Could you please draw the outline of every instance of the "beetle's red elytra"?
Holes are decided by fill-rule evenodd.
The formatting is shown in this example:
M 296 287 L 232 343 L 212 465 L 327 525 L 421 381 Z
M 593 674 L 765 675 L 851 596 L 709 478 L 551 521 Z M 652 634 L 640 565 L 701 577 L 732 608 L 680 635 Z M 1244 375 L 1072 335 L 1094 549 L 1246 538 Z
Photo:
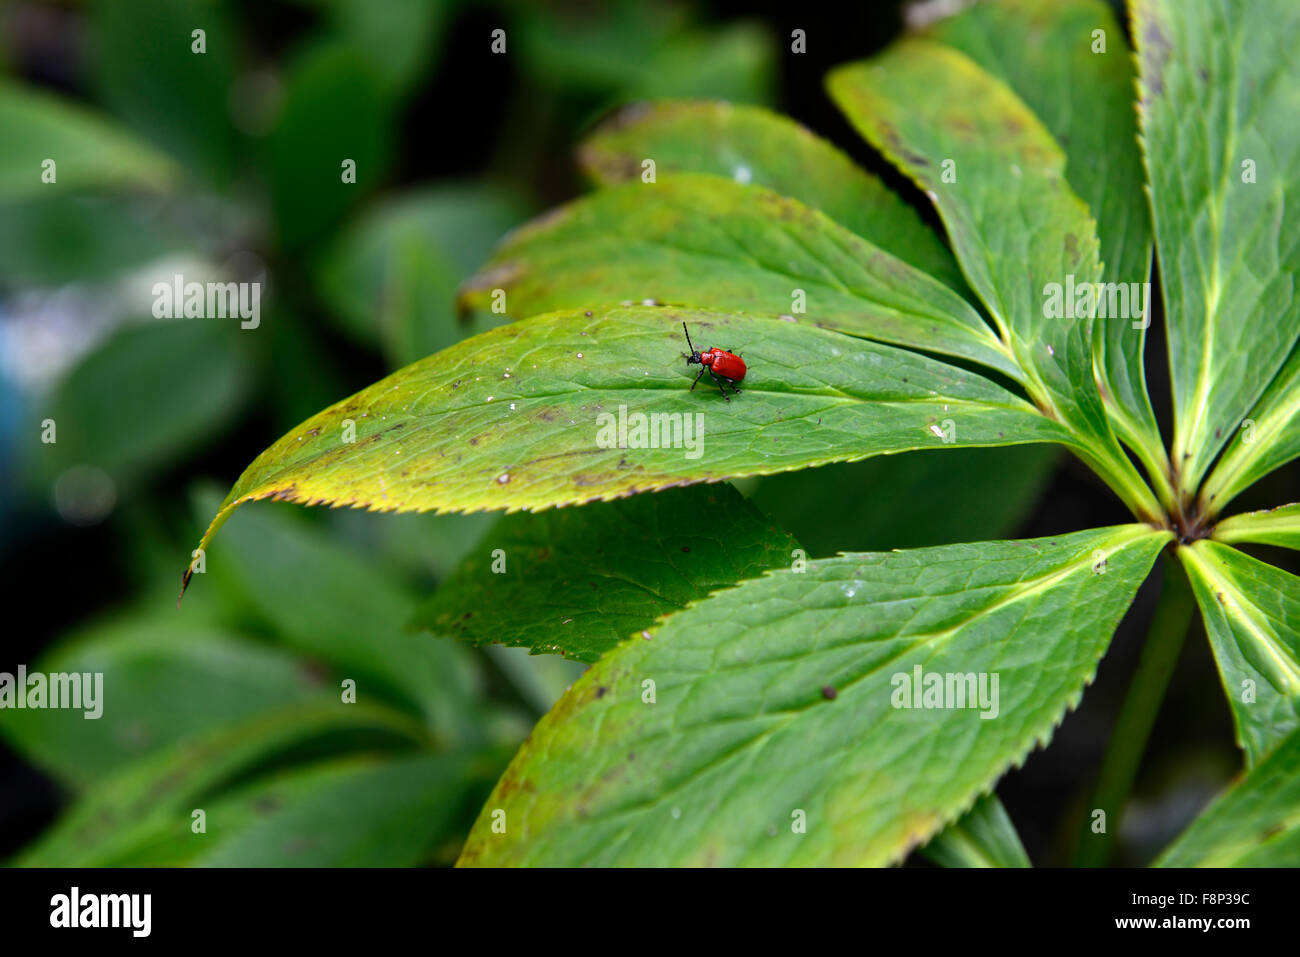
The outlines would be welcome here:
M 730 402 L 723 383 L 730 384 L 734 394 L 739 394 L 740 390 L 735 384 L 744 379 L 747 371 L 746 365 L 741 356 L 732 351 L 713 347 L 702 353 L 695 350 L 685 322 L 683 320 L 683 329 L 691 352 L 682 354 L 688 365 L 699 363 L 702 367 L 692 384 L 690 391 L 694 390 L 695 386 L 706 371 L 710 374 L 725 399 Z

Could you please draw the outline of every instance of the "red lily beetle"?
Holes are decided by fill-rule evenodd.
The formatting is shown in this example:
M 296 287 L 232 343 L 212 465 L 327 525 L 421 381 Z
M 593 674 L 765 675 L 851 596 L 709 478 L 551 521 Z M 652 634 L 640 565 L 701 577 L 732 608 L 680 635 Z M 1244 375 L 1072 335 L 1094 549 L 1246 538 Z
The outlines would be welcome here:
M 731 398 L 726 394 L 723 382 L 730 384 L 737 395 L 740 391 L 735 384 L 744 379 L 747 371 L 746 364 L 740 356 L 731 351 L 713 347 L 702 353 L 694 350 L 685 321 L 683 327 L 691 352 L 682 354 L 688 365 L 699 364 L 703 367 L 691 385 L 691 392 L 707 370 L 728 402 Z

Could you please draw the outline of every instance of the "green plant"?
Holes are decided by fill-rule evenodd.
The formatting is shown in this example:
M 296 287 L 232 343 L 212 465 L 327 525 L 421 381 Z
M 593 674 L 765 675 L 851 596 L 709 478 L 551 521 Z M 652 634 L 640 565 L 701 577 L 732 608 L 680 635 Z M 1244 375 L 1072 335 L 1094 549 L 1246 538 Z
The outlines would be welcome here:
M 63 391 L 58 455 L 98 464 L 134 496 L 183 446 L 225 429 L 244 407 L 257 349 L 276 350 L 272 381 L 276 427 L 325 402 L 334 371 L 320 362 L 303 317 L 311 289 L 342 332 L 397 364 L 444 349 L 303 423 L 257 459 L 222 504 L 199 494 L 196 507 L 217 519 L 256 497 L 393 511 L 512 511 L 480 539 L 482 516 L 385 517 L 381 563 L 369 563 L 331 540 L 358 527 L 346 514 L 249 509 L 213 545 L 179 626 L 150 587 L 174 550 L 166 519 L 132 505 L 123 519 L 143 589 L 116 617 L 60 642 L 45 669 L 103 672 L 113 701 L 110 720 L 84 722 L 78 713 L 5 711 L 0 733 L 71 789 L 84 793 L 21 863 L 891 863 L 918 845 L 943 865 L 1028 863 L 993 788 L 1084 692 L 1117 622 L 1162 552 L 1161 602 L 1086 814 L 1077 860 L 1105 861 L 1168 677 L 1198 604 L 1224 683 L 1246 762 L 1242 778 L 1159 859 L 1166 864 L 1271 864 L 1296 862 L 1300 781 L 1296 578 L 1237 547 L 1300 544 L 1300 505 L 1221 517 L 1238 493 L 1297 458 L 1298 303 L 1295 205 L 1300 22 L 1284 1 L 1134 3 L 1139 123 L 1133 113 L 1133 68 L 1118 25 L 1101 2 L 1016 0 L 983 5 L 834 73 L 830 92 L 868 140 L 931 196 L 951 243 L 842 153 L 786 119 L 722 102 L 659 102 L 615 116 L 582 146 L 582 165 L 602 189 L 514 234 L 463 289 L 463 305 L 523 320 L 452 346 L 451 291 L 485 236 L 514 220 L 514 204 L 490 189 L 399 196 L 357 223 L 346 220 L 346 196 L 318 185 L 304 208 L 296 180 L 316 152 L 346 147 L 381 169 L 398 112 L 447 15 L 412 4 L 402 31 L 371 16 L 373 5 L 337 0 L 323 22 L 328 43 L 297 56 L 266 154 L 272 268 L 306 263 L 305 281 L 288 284 L 269 338 L 230 337 L 210 325 L 134 329 L 93 355 Z M 189 32 L 176 5 L 96 5 L 102 98 L 171 156 L 162 156 L 101 119 L 14 86 L 0 85 L 0 278 L 82 278 L 136 264 L 169 250 L 155 216 L 148 230 L 133 203 L 80 203 L 32 175 L 45 155 L 72 188 L 172 190 L 184 174 L 227 185 L 237 167 L 237 136 L 224 118 L 234 82 L 220 18 L 208 26 L 213 57 L 177 60 L 169 72 L 188 83 L 186 125 L 140 40 Z M 628 5 L 606 27 L 575 34 L 521 7 L 524 57 L 553 89 L 752 98 L 767 84 L 761 34 L 724 33 L 726 57 L 683 73 L 706 40 L 679 21 L 639 17 Z M 1057 447 L 1068 447 L 1132 512 L 1133 524 L 1029 541 L 1002 538 L 1041 483 Z M 1146 385 L 1144 318 L 1061 317 L 1068 284 L 1137 283 L 1160 263 L 1175 414 L 1167 451 Z M 744 394 L 688 393 L 679 322 L 750 363 Z M 631 414 L 703 415 L 681 448 L 607 448 L 600 431 Z M 894 707 L 922 675 L 972 675 L 992 694 L 977 710 Z M 500 645 L 562 655 L 592 667 L 542 720 L 501 777 L 528 712 L 547 710 L 569 677 L 558 655 L 521 661 Z M 841 525 L 829 546 L 802 523 L 800 543 L 723 480 L 769 510 Z M 131 384 L 144 356 L 171 375 L 129 403 L 104 401 Z M 365 124 L 338 130 L 321 102 L 348 102 Z M 225 218 L 242 243 L 267 211 L 239 209 Z M 863 483 L 826 495 L 825 462 Z M 355 679 L 359 702 L 339 707 L 339 677 Z M 806 558 L 852 547 L 930 546 Z M 191 816 L 202 807 L 213 833 L 196 839 Z M 411 580 L 441 580 L 419 605 Z M 850 496 L 880 496 L 868 509 L 846 508 Z
M 486 539 L 510 564 L 497 576 L 478 556 L 416 616 L 432 631 L 571 655 L 594 664 L 536 727 L 484 805 L 461 864 L 888 864 L 940 833 L 931 853 L 947 861 L 1022 859 L 996 798 L 975 803 L 1076 704 L 1134 594 L 1161 552 L 1168 554 L 1160 606 L 1082 833 L 1079 861 L 1102 864 L 1173 660 L 1199 604 L 1244 751 L 1246 775 L 1164 854 L 1166 863 L 1295 863 L 1300 821 L 1300 582 L 1233 547 L 1242 542 L 1300 545 L 1300 505 L 1219 519 L 1239 491 L 1300 454 L 1300 297 L 1298 149 L 1300 15 L 1291 3 L 1134 2 L 1138 102 L 1122 33 L 1103 4 L 1022 2 L 979 6 L 830 76 L 828 90 L 858 130 L 933 200 L 952 250 L 903 202 L 808 131 L 761 110 L 716 103 L 662 103 L 621 113 L 587 140 L 580 157 L 601 190 L 512 233 L 463 292 L 464 301 L 522 318 L 417 362 L 307 420 L 258 457 L 230 491 L 201 544 L 243 503 L 263 498 L 391 511 L 568 510 L 513 517 Z M 1134 524 L 1028 541 L 1000 541 L 811 559 L 721 486 L 592 505 L 640 493 L 911 451 L 1048 442 L 1067 446 L 1133 512 Z M 1144 382 L 1148 310 L 1117 311 L 1117 288 L 1140 290 L 1150 274 L 1153 239 L 1159 257 L 1175 417 L 1167 453 Z M 598 415 L 631 412 L 705 417 L 703 454 L 599 442 Z M 742 350 L 751 371 L 737 402 L 688 390 L 678 338 L 685 319 L 703 343 Z M 976 675 L 999 681 L 986 709 L 907 707 L 902 692 L 935 676 Z

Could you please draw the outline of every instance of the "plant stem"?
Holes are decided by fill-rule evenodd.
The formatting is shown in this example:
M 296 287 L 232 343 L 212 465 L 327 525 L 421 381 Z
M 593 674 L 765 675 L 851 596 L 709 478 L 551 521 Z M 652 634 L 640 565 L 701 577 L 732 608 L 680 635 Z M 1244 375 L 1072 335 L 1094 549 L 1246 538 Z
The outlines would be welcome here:
M 1160 597 L 1139 662 L 1113 729 L 1094 793 L 1081 826 L 1075 862 L 1080 867 L 1105 867 L 1110 857 L 1114 834 L 1117 829 L 1152 728 L 1190 624 L 1194 606 L 1193 594 L 1181 564 L 1172 553 L 1166 553 L 1163 562 L 1163 578 Z M 1104 811 L 1106 828 L 1102 833 L 1093 833 L 1093 812 L 1097 809 Z
M 1152 458 L 1149 453 L 1143 450 L 1137 450 L 1138 457 L 1142 461 L 1157 497 L 1166 514 L 1172 513 L 1175 509 L 1179 500 L 1177 491 L 1166 470 L 1167 462 L 1157 458 Z

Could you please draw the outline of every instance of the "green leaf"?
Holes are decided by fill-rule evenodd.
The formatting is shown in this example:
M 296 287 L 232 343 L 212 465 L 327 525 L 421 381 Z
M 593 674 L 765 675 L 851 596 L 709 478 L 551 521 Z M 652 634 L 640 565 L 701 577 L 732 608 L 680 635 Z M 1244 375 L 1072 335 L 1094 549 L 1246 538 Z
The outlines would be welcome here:
M 75 787 L 84 787 L 119 767 L 200 731 L 237 722 L 268 711 L 332 693 L 298 660 L 282 652 L 233 639 L 220 633 L 175 622 L 169 625 L 135 616 L 86 630 L 28 668 L 29 673 L 102 675 L 95 709 L 0 710 L 0 733 L 34 762 Z
M 142 838 L 154 834 L 162 824 L 190 814 L 209 795 L 253 772 L 272 769 L 311 756 L 406 748 L 423 741 L 419 727 L 392 710 L 364 705 L 335 703 L 323 705 L 291 707 L 198 737 L 191 737 L 128 766 L 94 788 L 72 806 L 49 831 L 11 862 L 22 866 L 99 866 L 131 851 Z
M 528 509 L 609 499 L 679 485 L 787 470 L 903 450 L 1068 440 L 1068 434 L 1017 398 L 973 374 L 918 355 L 790 322 L 647 307 L 546 315 L 500 327 L 408 367 L 318 414 L 263 452 L 236 482 L 199 546 L 203 547 L 238 504 L 268 498 L 315 504 L 349 505 L 384 511 Z M 681 359 L 683 319 L 692 323 L 701 343 L 720 343 L 743 352 L 750 369 L 742 395 L 725 402 L 707 389 L 690 390 L 691 371 Z M 633 448 L 650 442 L 649 425 L 655 415 L 683 415 L 674 447 Z
M 685 7 L 652 6 L 626 1 L 589 7 L 550 8 L 519 5 L 517 30 L 511 31 L 509 42 L 518 36 L 518 49 L 536 86 L 586 98 L 595 97 L 620 101 L 650 97 L 678 97 L 707 96 L 734 101 L 765 102 L 772 98 L 775 46 L 769 29 L 758 23 L 739 21 L 713 28 L 692 26 Z
M 489 309 L 496 290 L 505 290 L 505 311 L 518 319 L 547 311 L 646 301 L 745 312 L 768 317 L 803 316 L 819 325 L 855 335 L 971 359 L 1018 378 L 1019 369 L 972 306 L 948 288 L 801 203 L 758 186 L 746 186 L 714 175 L 680 172 L 653 184 L 636 182 L 610 187 L 549 213 L 510 234 L 482 272 L 466 283 L 466 302 Z
M 1202 540 L 1179 550 L 1199 604 L 1236 727 L 1236 737 L 1250 766 L 1256 765 L 1283 739 L 1300 726 L 1300 635 L 1295 627 L 1300 618 L 1300 578 L 1216 542 Z
M 405 628 L 417 601 L 381 566 L 342 546 L 326 531 L 311 528 L 300 515 L 267 506 L 246 510 L 205 558 L 207 572 L 226 586 L 231 598 L 249 606 L 259 622 L 269 625 L 287 647 L 333 665 L 342 676 L 356 680 L 358 700 L 385 700 L 426 716 L 436 737 L 451 745 L 481 741 L 481 731 L 475 727 L 472 690 L 479 679 L 465 650 L 448 643 L 431 642 Z M 210 515 L 213 498 L 207 496 L 199 508 Z
M 266 331 L 253 340 L 259 351 L 260 370 L 270 407 L 263 416 L 268 427 L 277 431 L 289 428 L 329 402 L 354 381 L 341 369 L 337 354 L 324 339 L 312 311 L 296 309 L 285 297 L 274 297 L 263 308 L 262 320 Z
M 481 800 L 489 790 L 492 770 L 498 771 L 505 762 L 470 753 L 423 755 L 378 761 L 369 757 L 342 759 L 276 774 L 204 801 L 206 833 L 194 834 L 189 810 L 157 822 L 151 833 L 139 835 L 130 849 L 105 862 L 105 866 L 312 867 L 410 867 L 425 863 L 438 844 L 468 824 L 475 798 Z
M 790 119 L 764 109 L 717 101 L 669 101 L 629 106 L 605 122 L 582 145 L 578 158 L 592 180 L 607 185 L 641 178 L 644 159 L 654 159 L 657 178 L 666 182 L 675 173 L 709 173 L 768 188 L 820 211 L 870 243 L 961 292 L 966 285 L 949 250 L 917 213 L 878 179 L 857 166 L 836 147 Z
M 1027 516 L 1037 506 L 1062 455 L 1056 446 L 1026 445 L 1001 448 L 965 449 L 877 457 L 867 460 L 763 477 L 749 497 L 783 528 L 790 530 L 810 554 L 820 556 L 857 549 L 884 550 L 1008 538 L 1014 536 Z
M 232 120 L 240 118 L 231 98 L 240 47 L 237 34 L 228 20 L 224 5 L 196 0 L 101 0 L 89 6 L 92 78 L 103 101 L 133 127 L 176 156 L 187 169 L 221 182 L 228 178 L 234 164 L 236 140 Z M 195 53 L 193 31 L 203 29 L 206 53 Z
M 627 91 L 638 97 L 674 98 L 710 96 L 737 102 L 766 103 L 773 99 L 776 84 L 774 64 L 776 46 L 767 25 L 751 21 L 740 21 L 723 25 L 716 29 L 691 30 L 677 36 L 656 51 L 644 62 L 634 85 Z
M 860 132 L 927 192 L 937 207 L 968 281 L 984 302 L 1027 377 L 1026 386 L 1035 401 L 1073 429 L 1088 446 L 1080 454 L 1140 516 L 1155 518 L 1161 510 L 1113 436 L 1094 378 L 1092 319 L 1074 317 L 1069 289 L 1101 280 L 1095 225 L 1086 205 L 1072 192 L 1064 174 L 1066 155 L 1032 111 L 1006 86 L 959 52 L 934 42 L 908 38 L 872 60 L 839 68 L 827 78 L 831 95 Z
M 38 466 L 45 479 L 72 467 L 88 465 L 103 469 L 122 491 L 134 489 L 217 436 L 234 422 L 250 396 L 253 376 L 237 322 L 206 319 L 151 320 L 123 327 L 70 371 L 57 389 L 50 411 L 57 430 L 57 442 L 42 446 Z
M 1213 530 L 1213 540 L 1226 544 L 1243 543 L 1259 543 L 1295 549 L 1300 549 L 1300 502 L 1275 508 L 1234 515 L 1219 522 Z
M 699 602 L 652 631 L 650 641 L 635 637 L 594 664 L 534 730 L 484 806 L 460 864 L 713 865 L 882 865 L 896 860 L 969 808 L 1003 771 L 1048 738 L 1068 707 L 1076 704 L 1126 607 L 1169 534 L 1138 525 L 1028 541 L 972 544 L 900 552 L 851 554 L 810 563 L 805 572 L 777 571 Z M 919 667 L 931 675 L 986 675 L 985 702 L 996 707 L 936 709 L 892 707 Z M 494 809 L 505 810 L 506 833 L 492 833 Z
M 1300 44 L 1300 7 L 1289 1 L 1135 0 L 1132 13 L 1139 65 L 1139 114 L 1166 309 L 1174 409 L 1173 459 L 1183 491 L 1194 494 L 1207 468 L 1253 407 L 1300 336 L 1300 224 L 1290 212 L 1300 205 L 1300 182 L 1293 173 L 1300 163 L 1300 128 L 1293 120 L 1300 108 L 1300 65 L 1293 53 Z
M 463 339 L 466 328 L 457 322 L 454 307 L 457 285 L 488 257 L 498 237 L 525 216 L 522 204 L 505 191 L 477 184 L 462 184 L 401 195 L 367 212 L 356 224 L 348 227 L 320 261 L 314 273 L 317 287 L 345 332 L 360 343 L 383 349 L 393 367 L 400 367 Z
M 456 343 L 470 330 L 455 320 L 455 304 L 457 285 L 465 276 L 429 265 L 438 254 L 423 238 L 409 237 L 399 243 L 390 262 L 383 294 L 383 306 L 378 315 L 384 331 L 385 347 L 390 366 L 399 368 Z M 480 323 L 475 331 L 482 331 L 492 325 Z
M 1290 358 L 1261 398 L 1236 428 L 1223 455 L 1206 480 L 1201 493 L 1201 505 L 1212 514 L 1221 510 L 1239 494 L 1264 476 L 1300 456 L 1300 345 L 1293 348 Z
M 790 566 L 797 542 L 770 522 L 729 485 L 698 486 L 571 509 L 511 515 L 502 519 L 461 567 L 417 612 L 416 623 L 425 630 L 480 645 L 492 643 L 529 647 L 534 654 L 556 652 L 580 661 L 593 662 L 623 639 L 712 592 L 771 569 Z
M 365 55 L 381 79 L 387 92 L 404 95 L 431 70 L 438 60 L 440 41 L 453 11 L 450 3 L 424 0 L 393 0 L 380 4 L 362 0 L 322 0 L 328 11 L 332 33 L 340 41 L 350 43 Z
M 1166 850 L 1156 864 L 1162 867 L 1294 867 L 1300 856 L 1300 732 L 1292 732 L 1269 756 L 1215 802 Z
M 128 186 L 154 189 L 171 184 L 178 174 L 174 163 L 108 119 L 61 98 L 21 86 L 9 80 L 0 80 L 0 202 L 46 195 L 84 187 L 111 187 Z M 54 183 L 43 182 L 45 160 L 54 160 Z
M 1031 865 L 1014 827 L 1004 807 L 995 795 L 991 794 L 979 799 L 969 812 L 939 833 L 922 851 L 925 856 L 943 867 L 1001 867 L 1025 868 Z
M 367 513 L 342 510 L 334 513 L 335 526 L 345 532 L 351 527 L 356 532 L 354 538 L 375 539 L 374 546 L 387 565 L 401 570 L 408 579 L 421 581 L 442 580 L 449 577 L 495 523 L 497 517 L 490 513 L 460 514 L 409 513 L 389 515 L 377 522 Z
M 393 110 L 378 73 L 366 57 L 349 45 L 326 45 L 312 49 L 295 63 L 286 81 L 284 110 L 268 144 L 271 200 L 280 239 L 288 248 L 305 245 L 333 227 L 353 203 L 382 184 L 391 157 Z M 348 162 L 354 164 L 354 181 L 346 181 Z
M 1122 29 L 1107 5 L 1097 0 L 1005 0 L 973 6 L 935 26 L 932 37 L 961 51 L 987 71 L 1007 83 L 1043 123 L 1066 152 L 1065 177 L 1096 220 L 1103 282 L 1144 285 L 1151 275 L 1152 231 L 1144 188 L 1145 179 L 1133 105 L 1134 72 Z M 1143 298 L 1129 299 L 1128 316 L 1099 316 L 1097 374 L 1105 387 L 1101 396 L 1122 438 L 1142 455 L 1148 470 L 1163 478 L 1167 458 L 1147 392 L 1143 362 L 1145 328 L 1141 328 Z
M 110 279 L 168 256 L 180 257 L 195 254 L 195 239 L 161 215 L 162 205 L 156 198 L 108 192 L 71 192 L 60 190 L 0 204 L 0 281 L 17 289 L 69 285 L 83 289 L 97 281 Z M 87 297 L 101 295 L 103 291 L 91 288 L 84 293 Z M 142 297 L 138 305 L 149 302 Z

